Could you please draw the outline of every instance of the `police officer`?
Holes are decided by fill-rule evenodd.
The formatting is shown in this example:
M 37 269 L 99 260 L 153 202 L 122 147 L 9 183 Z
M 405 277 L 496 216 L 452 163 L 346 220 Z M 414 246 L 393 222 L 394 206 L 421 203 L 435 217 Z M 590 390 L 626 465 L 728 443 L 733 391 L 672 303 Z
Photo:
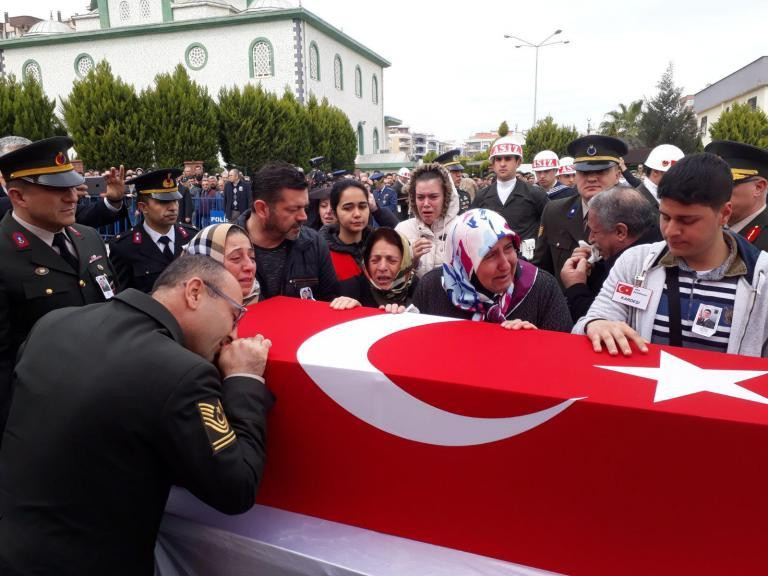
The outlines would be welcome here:
M 181 173 L 180 169 L 170 168 L 146 173 L 129 181 L 133 185 L 138 196 L 138 206 L 143 216 L 143 222 L 134 227 L 127 233 L 116 236 L 110 247 L 110 258 L 117 272 L 121 288 L 133 287 L 146 293 L 151 291 L 155 281 L 162 271 L 177 257 L 183 252 L 183 246 L 196 234 L 196 229 L 192 226 L 182 223 L 177 223 L 179 202 L 182 196 L 176 185 L 176 179 Z
M 85 181 L 74 169 L 66 153 L 73 143 L 68 137 L 54 137 L 26 145 L 0 157 L 0 171 L 5 175 L 8 195 L 12 204 L 12 212 L 7 212 L 0 223 L 0 353 L 0 430 L 4 427 L 10 396 L 10 382 L 17 351 L 36 321 L 48 312 L 60 308 L 101 302 L 112 297 L 116 289 L 114 271 L 108 259 L 104 243 L 95 229 L 74 223 L 78 197 L 76 188 Z
M 705 147 L 705 151 L 716 154 L 723 158 L 731 168 L 733 177 L 733 189 L 731 197 L 732 213 L 727 226 L 730 230 L 743 236 L 758 249 L 768 251 L 768 210 L 766 210 L 766 191 L 768 187 L 768 151 L 748 144 L 730 141 L 713 141 Z
M 464 169 L 458 159 L 460 149 L 452 149 L 436 157 L 433 162 L 442 164 L 449 173 L 459 198 L 459 214 L 466 212 L 470 207 L 472 200 L 470 194 L 461 188 L 462 176 Z
M 620 176 L 619 159 L 627 153 L 627 146 L 620 139 L 599 135 L 589 135 L 576 139 L 568 145 L 568 152 L 574 159 L 578 196 L 563 198 L 549 202 L 543 210 L 533 262 L 541 268 L 558 277 L 566 261 L 578 245 L 580 240 L 587 241 L 589 237 L 587 222 L 588 201 L 596 194 L 617 184 Z

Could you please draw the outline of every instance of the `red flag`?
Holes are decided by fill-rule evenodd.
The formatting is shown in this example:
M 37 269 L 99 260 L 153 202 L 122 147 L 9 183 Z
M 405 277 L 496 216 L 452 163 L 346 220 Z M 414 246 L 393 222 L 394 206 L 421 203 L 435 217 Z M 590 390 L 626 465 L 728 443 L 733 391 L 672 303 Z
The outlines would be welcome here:
M 630 284 L 622 283 L 618 283 L 616 289 L 619 293 L 627 295 L 632 295 L 634 288 L 634 286 Z

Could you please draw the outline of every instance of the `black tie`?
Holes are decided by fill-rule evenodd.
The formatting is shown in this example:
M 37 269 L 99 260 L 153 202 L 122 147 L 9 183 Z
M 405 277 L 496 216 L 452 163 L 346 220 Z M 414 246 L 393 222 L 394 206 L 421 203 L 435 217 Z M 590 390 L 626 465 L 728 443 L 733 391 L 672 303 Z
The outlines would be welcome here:
M 72 254 L 67 247 L 66 236 L 64 232 L 54 233 L 53 246 L 57 247 L 61 256 L 75 271 L 79 271 L 79 263 L 77 257 Z
M 164 247 L 162 253 L 170 263 L 174 259 L 174 255 L 169 245 L 171 241 L 169 237 L 165 236 L 161 236 L 158 240 Z

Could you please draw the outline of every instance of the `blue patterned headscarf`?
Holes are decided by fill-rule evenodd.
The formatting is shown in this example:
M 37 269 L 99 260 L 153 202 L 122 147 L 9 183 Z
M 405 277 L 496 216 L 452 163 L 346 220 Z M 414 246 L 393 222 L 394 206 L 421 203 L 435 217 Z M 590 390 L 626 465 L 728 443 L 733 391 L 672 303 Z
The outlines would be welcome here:
M 443 264 L 443 287 L 454 305 L 460 309 L 476 312 L 471 319 L 502 322 L 510 308 L 515 285 L 514 280 L 505 293 L 496 295 L 493 299 L 478 291 L 471 280 L 484 257 L 500 240 L 506 237 L 512 237 L 517 249 L 520 244 L 519 236 L 510 229 L 504 217 L 493 211 L 484 209 L 472 209 L 457 217 L 447 234 L 446 244 L 451 250 L 451 260 Z

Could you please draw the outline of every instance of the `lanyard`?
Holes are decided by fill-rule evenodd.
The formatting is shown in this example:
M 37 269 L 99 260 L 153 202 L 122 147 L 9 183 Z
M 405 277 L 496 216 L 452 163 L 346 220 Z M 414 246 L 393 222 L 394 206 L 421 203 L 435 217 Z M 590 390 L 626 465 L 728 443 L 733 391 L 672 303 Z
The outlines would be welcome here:
M 669 343 L 673 346 L 682 347 L 682 336 L 681 313 L 679 283 L 679 269 L 676 267 L 667 268 L 666 276 L 667 292 L 669 314 Z

